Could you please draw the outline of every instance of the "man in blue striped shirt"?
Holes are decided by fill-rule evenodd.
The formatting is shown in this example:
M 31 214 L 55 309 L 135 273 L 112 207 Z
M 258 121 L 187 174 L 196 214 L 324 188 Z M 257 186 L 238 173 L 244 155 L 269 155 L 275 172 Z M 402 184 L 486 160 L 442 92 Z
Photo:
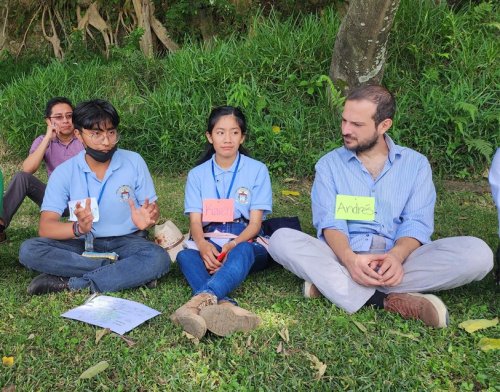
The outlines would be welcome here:
M 276 231 L 270 239 L 269 252 L 276 261 L 304 280 L 304 296 L 309 297 L 322 295 L 351 314 L 366 304 L 401 314 L 405 318 L 421 319 L 427 326 L 442 327 L 448 326 L 448 314 L 446 306 L 437 296 L 419 293 L 454 288 L 482 278 L 492 269 L 493 261 L 492 251 L 483 240 L 473 237 L 455 237 L 441 239 L 431 242 L 436 195 L 429 161 L 416 151 L 395 144 L 386 133 L 391 128 L 395 109 L 395 100 L 391 93 L 382 86 L 362 86 L 352 91 L 346 99 L 341 126 L 344 146 L 328 153 L 318 161 L 312 192 L 313 223 L 317 230 L 317 239 L 295 230 L 283 229 Z

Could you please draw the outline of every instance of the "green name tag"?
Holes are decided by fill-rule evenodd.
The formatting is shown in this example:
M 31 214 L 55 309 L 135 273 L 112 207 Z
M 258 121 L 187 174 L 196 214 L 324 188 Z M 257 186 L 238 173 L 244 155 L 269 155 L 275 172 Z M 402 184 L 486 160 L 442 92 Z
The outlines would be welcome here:
M 354 196 L 346 195 L 336 195 L 335 215 L 335 219 L 349 220 L 353 220 L 374 221 L 375 217 L 375 198 L 373 197 Z

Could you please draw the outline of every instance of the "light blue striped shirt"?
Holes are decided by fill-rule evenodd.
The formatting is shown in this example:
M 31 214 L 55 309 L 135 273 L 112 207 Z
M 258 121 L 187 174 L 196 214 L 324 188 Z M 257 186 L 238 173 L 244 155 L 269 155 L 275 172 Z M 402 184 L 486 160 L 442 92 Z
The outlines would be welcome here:
M 334 150 L 322 157 L 315 166 L 316 174 L 312 190 L 312 201 L 313 223 L 316 229 L 318 238 L 324 240 L 323 229 L 334 229 L 343 232 L 349 239 L 352 251 L 369 251 L 374 234 L 383 237 L 386 244 L 386 251 L 392 248 L 397 240 L 402 237 L 413 237 L 423 244 L 430 242 L 430 237 L 433 231 L 434 211 L 436 195 L 430 166 L 425 156 L 409 148 L 396 145 L 389 136 L 384 136 L 389 149 L 388 158 L 382 171 L 375 181 L 354 153 L 343 147 Z M 335 219 L 335 202 L 337 195 L 370 196 L 375 198 L 375 221 L 343 220 Z
M 500 234 L 500 148 L 498 148 L 494 156 L 489 173 L 489 180 L 491 188 L 492 194 L 493 199 L 497 208 L 499 227 L 499 236 Z

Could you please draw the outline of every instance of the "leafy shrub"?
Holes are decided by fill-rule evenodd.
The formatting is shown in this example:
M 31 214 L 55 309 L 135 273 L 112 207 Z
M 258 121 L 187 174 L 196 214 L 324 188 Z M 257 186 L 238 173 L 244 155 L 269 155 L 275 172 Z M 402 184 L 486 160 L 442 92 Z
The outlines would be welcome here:
M 133 44 L 140 33 L 136 32 L 124 48 L 114 50 L 109 61 L 101 60 L 63 64 L 55 62 L 46 67 L 37 67 L 31 73 L 12 82 L 0 93 L 0 132 L 14 149 L 23 155 L 40 129 L 42 109 L 49 96 L 66 95 L 76 101 L 97 97 L 108 99 L 116 106 L 122 117 L 123 147 L 139 151 L 155 170 L 177 173 L 190 169 L 203 148 L 206 119 L 212 107 L 227 103 L 242 106 L 247 116 L 250 128 L 246 144 L 255 157 L 265 162 L 274 174 L 302 176 L 311 175 L 317 158 L 340 144 L 340 109 L 342 100 L 331 87 L 329 79 L 324 76 L 328 71 L 336 32 L 340 23 L 338 16 L 331 10 L 320 15 L 282 21 L 273 15 L 255 18 L 248 37 L 213 41 L 210 46 L 187 42 L 182 49 L 165 59 L 145 59 Z M 398 111 L 391 134 L 396 141 L 414 148 L 428 156 L 439 174 L 463 177 L 481 174 L 487 165 L 493 147 L 499 144 L 498 80 L 499 70 L 495 65 L 497 54 L 498 5 L 487 2 L 463 8 L 455 13 L 445 6 L 437 6 L 431 1 L 402 2 L 392 34 L 384 83 L 397 95 Z

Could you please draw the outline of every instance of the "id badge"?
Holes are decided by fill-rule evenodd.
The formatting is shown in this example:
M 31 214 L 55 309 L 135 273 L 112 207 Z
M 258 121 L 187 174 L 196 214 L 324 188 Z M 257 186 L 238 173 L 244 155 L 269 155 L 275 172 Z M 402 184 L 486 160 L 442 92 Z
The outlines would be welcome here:
M 234 199 L 204 199 L 203 203 L 202 222 L 217 222 L 224 223 L 233 221 L 234 213 Z
M 371 221 L 375 221 L 375 197 L 369 197 L 361 196 L 341 195 L 340 194 L 336 196 L 335 209 L 335 219 L 348 220 Z
M 68 207 L 70 215 L 69 216 L 69 221 L 76 221 L 78 220 L 74 212 L 76 207 L 76 204 L 79 202 L 82 207 L 84 207 L 86 202 L 86 199 L 82 199 L 80 200 L 72 200 L 68 202 Z M 90 198 L 91 201 L 91 205 L 90 205 L 92 216 L 93 214 L 93 222 L 98 222 L 99 220 L 99 209 L 98 205 L 97 200 L 94 196 Z

